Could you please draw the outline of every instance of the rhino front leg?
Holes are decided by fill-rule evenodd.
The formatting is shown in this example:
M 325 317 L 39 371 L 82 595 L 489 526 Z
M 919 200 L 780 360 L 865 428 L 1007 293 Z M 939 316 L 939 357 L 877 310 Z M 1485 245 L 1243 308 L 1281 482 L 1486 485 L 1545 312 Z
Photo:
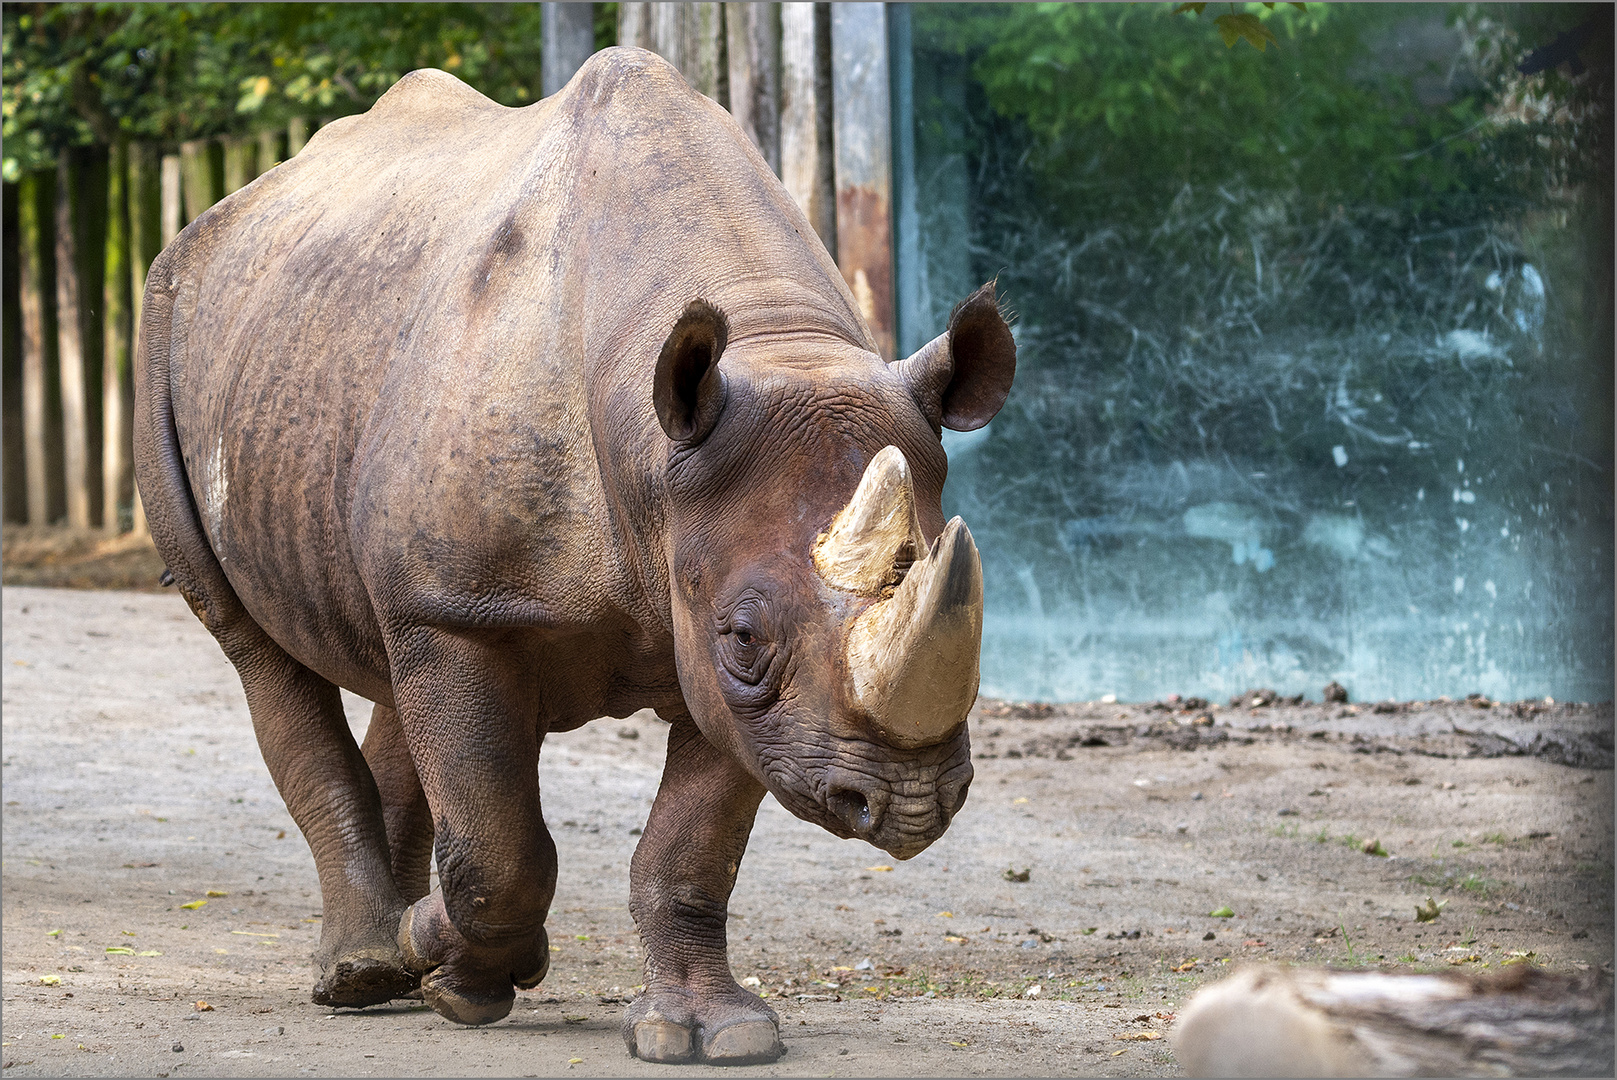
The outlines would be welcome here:
M 670 1063 L 701 1061 L 717 1064 L 740 1064 L 773 1061 L 783 1053 L 777 1015 L 757 996 L 736 984 L 727 958 L 727 905 L 764 788 L 747 772 L 707 741 L 687 714 L 673 716 L 662 783 L 631 864 L 631 907 L 646 953 L 645 991 L 627 1009 L 623 1031 L 630 1052 L 643 1060 Z
M 488 1024 L 510 1013 L 515 987 L 535 987 L 548 970 L 549 950 L 544 925 L 556 882 L 556 850 L 543 821 L 537 779 L 538 754 L 543 733 L 530 675 L 541 659 L 495 634 L 417 628 L 390 642 L 396 709 L 433 821 L 440 888 L 409 906 L 398 925 L 398 943 L 406 963 L 421 975 L 422 998 L 441 1015 L 464 1024 Z

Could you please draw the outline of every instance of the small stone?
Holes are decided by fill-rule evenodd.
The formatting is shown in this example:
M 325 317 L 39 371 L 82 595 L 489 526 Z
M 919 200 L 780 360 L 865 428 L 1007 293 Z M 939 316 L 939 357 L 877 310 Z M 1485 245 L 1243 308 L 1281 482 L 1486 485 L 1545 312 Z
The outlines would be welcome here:
M 179 1053 L 184 1052 L 184 1048 L 182 1044 L 177 1042 L 172 1045 L 172 1052 Z
M 1278 816 L 1298 816 L 1298 811 L 1290 808 L 1281 808 L 1278 812 Z
M 263 1029 L 263 1034 L 273 1036 L 284 1035 L 284 1027 L 278 1025 Z
M 1199 791 L 1195 791 L 1191 797 L 1192 801 L 1201 801 L 1204 797 L 1203 793 Z
M 1216 940 L 1216 933 L 1209 931 L 1204 935 L 1202 940 L 1207 941 L 1211 941 Z
M 1183 834 L 1188 832 L 1189 824 L 1183 822 L 1176 825 L 1177 832 Z

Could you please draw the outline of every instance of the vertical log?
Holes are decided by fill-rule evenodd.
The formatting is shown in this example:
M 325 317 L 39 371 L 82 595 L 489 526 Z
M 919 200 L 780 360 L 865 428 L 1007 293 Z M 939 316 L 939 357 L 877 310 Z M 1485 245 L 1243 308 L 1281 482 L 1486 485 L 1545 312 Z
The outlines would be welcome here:
M 73 189 L 78 178 L 70 154 L 64 150 L 59 156 L 55 205 L 55 249 L 57 332 L 63 427 L 63 455 L 67 520 L 69 525 L 87 529 L 91 522 L 88 421 L 88 397 L 86 385 L 79 266 L 79 249 L 74 227 Z
M 158 148 L 152 144 L 138 143 L 131 147 L 129 186 L 129 256 L 131 311 L 131 358 L 139 330 L 147 270 L 161 248 L 162 212 L 163 203 Z M 148 529 L 138 488 L 131 485 L 131 530 L 144 536 Z M 178 219 L 178 172 L 176 167 L 175 214 Z
M 656 3 L 622 3 L 619 8 L 619 44 L 645 48 L 658 53 L 679 69 L 693 88 L 729 108 L 728 77 L 724 23 L 724 5 L 720 3 Z
M 103 314 L 103 458 L 102 471 L 103 493 L 102 525 L 110 534 L 121 532 L 121 507 L 128 501 L 132 488 L 132 428 L 129 421 L 132 405 L 130 318 L 129 213 L 126 184 L 130 156 L 128 143 L 122 140 L 111 150 L 108 175 Z
M 888 44 L 885 5 L 852 3 L 832 6 L 832 90 L 836 172 L 837 260 L 885 360 L 896 356 L 892 263 L 890 102 Z
M 228 195 L 244 187 L 256 177 L 255 160 L 257 148 L 256 141 L 244 136 L 227 136 L 222 138 L 224 174 L 224 194 Z
M 594 17 L 592 4 L 573 2 L 545 2 L 542 7 L 542 86 L 544 95 L 548 96 L 563 88 L 594 51 Z
M 0 434 L 4 437 L 0 451 L 0 487 L 4 489 L 0 516 L 7 522 L 26 522 L 27 492 L 22 413 L 22 350 L 21 329 L 18 208 L 18 184 L 6 183 L 0 186 L 0 227 L 3 231 L 3 258 L 0 262 L 0 283 L 4 286 L 3 305 L 0 309 Z
M 781 5 L 777 3 L 726 3 L 725 8 L 726 45 L 728 60 L 730 111 L 777 175 L 781 172 L 780 145 L 780 122 Z
M 829 4 L 783 3 L 781 7 L 780 175 L 791 195 L 801 208 L 829 252 L 836 251 L 835 191 L 831 133 Z
M 263 129 L 257 133 L 257 153 L 255 162 L 257 175 L 261 175 L 283 160 L 280 151 L 282 133 L 273 129 Z
M 287 130 L 287 161 L 297 155 L 307 143 L 309 136 L 309 128 L 307 119 L 300 117 L 294 117 L 288 121 Z
M 52 393 L 56 380 L 45 296 L 50 280 L 47 224 L 51 213 L 53 184 L 49 173 L 27 173 L 20 181 L 18 207 L 19 241 L 19 285 L 22 326 L 24 451 L 27 492 L 27 523 L 43 526 L 53 521 L 62 504 L 60 444 L 52 422 Z
M 218 200 L 219 195 L 214 179 L 209 139 L 188 140 L 181 144 L 183 206 L 187 223 L 194 220 Z
M 165 247 L 176 237 L 183 226 L 182 183 L 182 158 L 178 155 L 163 155 L 161 163 L 161 191 L 160 234 L 161 246 Z
M 919 215 L 915 169 L 914 78 L 910 7 L 904 4 L 887 5 L 891 72 L 893 243 L 895 295 L 895 341 L 899 354 L 910 355 L 929 340 L 930 319 L 923 309 L 924 271 L 921 254 Z

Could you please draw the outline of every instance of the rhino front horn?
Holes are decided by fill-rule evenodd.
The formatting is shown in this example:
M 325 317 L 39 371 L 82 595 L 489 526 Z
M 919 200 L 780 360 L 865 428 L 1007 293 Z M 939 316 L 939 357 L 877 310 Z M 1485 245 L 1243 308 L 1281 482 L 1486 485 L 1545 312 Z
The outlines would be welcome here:
M 949 737 L 965 719 L 978 693 L 983 603 L 982 564 L 969 530 L 958 516 L 949 522 L 925 559 L 913 565 L 891 597 L 874 604 L 854 621 L 845 647 L 853 700 L 889 744 L 907 749 L 935 744 Z
M 844 650 L 853 707 L 868 718 L 882 738 L 894 747 L 913 748 L 942 742 L 963 722 L 977 695 L 983 600 L 981 563 L 970 533 L 959 517 L 951 520 L 928 553 L 916 510 L 913 484 L 904 455 L 891 445 L 874 456 L 851 500 L 815 544 L 814 562 L 823 579 L 835 587 L 878 599 L 851 624 Z

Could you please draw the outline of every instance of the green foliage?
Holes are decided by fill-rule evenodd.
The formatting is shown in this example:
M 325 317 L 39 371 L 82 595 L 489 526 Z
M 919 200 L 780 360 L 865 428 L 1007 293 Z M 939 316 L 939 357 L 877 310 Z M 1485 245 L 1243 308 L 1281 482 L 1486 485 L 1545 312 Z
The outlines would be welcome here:
M 6 177 L 51 165 L 59 148 L 92 143 L 111 144 L 119 135 L 165 143 L 283 124 L 291 116 L 335 116 L 364 110 L 405 72 L 422 66 L 446 69 L 501 103 L 516 106 L 536 100 L 540 93 L 540 9 L 538 4 L 288 4 L 63 3 L 6 5 L 3 12 L 3 98 Z

